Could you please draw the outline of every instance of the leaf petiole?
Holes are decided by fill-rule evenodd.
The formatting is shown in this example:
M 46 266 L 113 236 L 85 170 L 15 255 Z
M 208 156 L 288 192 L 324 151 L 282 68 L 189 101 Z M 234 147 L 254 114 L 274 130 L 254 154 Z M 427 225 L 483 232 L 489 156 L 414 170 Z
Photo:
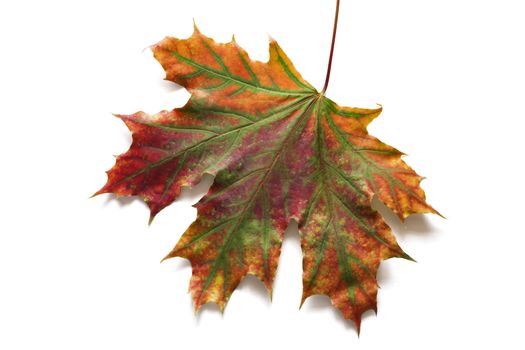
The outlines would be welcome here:
M 330 78 L 331 69 L 336 37 L 338 20 L 339 14 L 339 10 L 340 0 L 337 0 L 336 3 L 335 16 L 333 30 L 332 39 L 329 58 L 326 76 L 324 86 L 321 92 L 321 95 L 324 95 L 327 89 Z

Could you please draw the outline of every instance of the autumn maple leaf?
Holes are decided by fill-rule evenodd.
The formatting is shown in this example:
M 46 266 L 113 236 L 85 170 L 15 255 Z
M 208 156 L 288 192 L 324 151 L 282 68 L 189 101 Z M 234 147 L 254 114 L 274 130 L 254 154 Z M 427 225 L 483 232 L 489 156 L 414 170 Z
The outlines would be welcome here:
M 425 194 L 419 186 L 421 179 L 401 158 L 402 153 L 367 134 L 367 125 L 380 114 L 382 108 L 372 109 L 340 107 L 305 81 L 276 42 L 272 40 L 269 49 L 270 57 L 267 63 L 252 61 L 236 43 L 218 44 L 195 29 L 193 36 L 184 40 L 168 37 L 150 48 L 165 70 L 167 79 L 184 87 L 192 94 L 184 107 L 151 115 L 141 112 L 130 115 L 119 115 L 134 135 L 130 150 L 117 158 L 116 165 L 109 171 L 107 184 L 97 193 L 114 193 L 118 196 L 140 195 L 149 206 L 152 218 L 177 198 L 183 186 L 195 186 L 207 173 L 216 177 L 208 193 L 196 205 L 199 215 L 166 258 L 181 257 L 189 259 L 192 266 L 190 289 L 196 309 L 208 302 L 215 302 L 222 309 L 244 276 L 254 274 L 271 291 L 285 230 L 292 220 L 297 221 L 303 253 L 303 301 L 313 294 L 326 294 L 347 319 L 352 319 L 359 329 L 362 312 L 376 308 L 377 283 L 376 274 L 381 261 L 393 257 L 410 258 L 403 251 L 380 214 L 371 207 L 372 196 L 376 196 L 402 219 L 413 213 L 437 212 L 425 202 Z

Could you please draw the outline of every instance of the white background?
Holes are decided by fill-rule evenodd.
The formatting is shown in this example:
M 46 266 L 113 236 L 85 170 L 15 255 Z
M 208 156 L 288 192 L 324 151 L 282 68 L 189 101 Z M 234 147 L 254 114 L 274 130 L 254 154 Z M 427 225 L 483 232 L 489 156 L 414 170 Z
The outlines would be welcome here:
M 187 289 L 191 271 L 187 262 L 178 258 L 158 264 L 197 215 L 192 205 L 206 191 L 209 182 L 183 194 L 181 199 L 158 215 L 149 228 L 147 207 L 138 200 L 117 200 L 107 195 L 88 198 L 106 182 L 105 171 L 115 163 L 112 155 L 124 152 L 131 142 L 126 127 L 110 113 L 154 112 L 183 105 L 189 94 L 163 79 L 163 72 L 146 47 L 169 35 L 185 38 L 191 34 L 193 17 L 203 33 L 225 43 L 233 35 L 254 59 L 267 61 L 268 34 L 277 39 L 303 76 L 320 90 L 324 80 L 335 1 L 320 0 L 50 1 L 16 1 L 0 3 L 0 181 L 1 191 L 0 246 L 0 349 L 199 349 L 207 347 L 234 349 L 300 348 L 313 349 L 415 349 L 480 348 L 523 349 L 524 302 L 523 255 L 525 240 L 523 195 L 525 60 L 525 6 L 522 0 L 342 0 L 340 26 L 328 96 L 343 105 L 368 107 L 381 102 L 385 112 L 370 126 L 371 133 L 408 154 L 407 162 L 428 179 L 422 183 L 430 203 L 447 217 L 413 216 L 403 224 L 382 208 L 403 247 L 418 263 L 394 259 L 382 264 L 379 275 L 378 315 L 365 314 L 360 338 L 323 296 L 310 298 L 299 312 L 301 290 L 301 255 L 297 232 L 287 231 L 271 303 L 260 283 L 249 277 L 234 294 L 223 316 L 211 305 L 195 317 Z

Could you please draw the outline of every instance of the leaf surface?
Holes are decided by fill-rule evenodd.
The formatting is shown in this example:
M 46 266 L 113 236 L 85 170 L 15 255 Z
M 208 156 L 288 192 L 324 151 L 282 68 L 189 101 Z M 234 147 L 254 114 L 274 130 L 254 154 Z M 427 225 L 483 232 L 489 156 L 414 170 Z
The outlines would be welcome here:
M 367 133 L 367 125 L 380 114 L 382 108 L 372 109 L 341 107 L 320 93 L 301 77 L 275 40 L 270 42 L 268 63 L 254 61 L 234 42 L 220 44 L 203 35 L 196 29 L 189 39 L 166 38 L 150 48 L 166 72 L 166 78 L 186 88 L 192 95 L 184 107 L 151 115 L 142 112 L 119 116 L 132 132 L 133 141 L 129 150 L 118 157 L 115 166 L 109 171 L 107 184 L 98 193 L 114 193 L 119 196 L 142 196 L 150 208 L 151 218 L 177 198 L 183 186 L 195 186 L 206 173 L 216 177 L 208 193 L 196 205 L 199 215 L 166 258 L 181 257 L 189 259 L 192 265 L 190 289 L 197 311 L 204 303 L 215 302 L 222 309 L 244 276 L 251 273 L 263 282 L 271 294 L 284 232 L 292 220 L 297 221 L 303 250 L 303 300 L 313 294 L 326 294 L 347 319 L 352 319 L 359 329 L 362 312 L 376 308 L 377 283 L 376 275 L 380 262 L 391 257 L 409 258 L 402 250 L 381 215 L 371 207 L 372 196 L 376 196 L 402 219 L 413 213 L 437 212 L 425 202 L 425 195 L 419 184 L 422 179 L 401 159 L 402 153 Z

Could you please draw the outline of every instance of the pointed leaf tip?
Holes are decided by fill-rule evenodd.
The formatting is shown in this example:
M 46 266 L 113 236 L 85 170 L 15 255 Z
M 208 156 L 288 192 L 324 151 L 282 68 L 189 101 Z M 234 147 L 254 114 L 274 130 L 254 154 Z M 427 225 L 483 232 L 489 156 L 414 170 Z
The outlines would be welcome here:
M 193 20 L 193 27 L 194 33 L 193 31 L 194 36 L 196 34 L 201 34 L 201 33 L 196 23 L 196 21 L 194 17 Z

